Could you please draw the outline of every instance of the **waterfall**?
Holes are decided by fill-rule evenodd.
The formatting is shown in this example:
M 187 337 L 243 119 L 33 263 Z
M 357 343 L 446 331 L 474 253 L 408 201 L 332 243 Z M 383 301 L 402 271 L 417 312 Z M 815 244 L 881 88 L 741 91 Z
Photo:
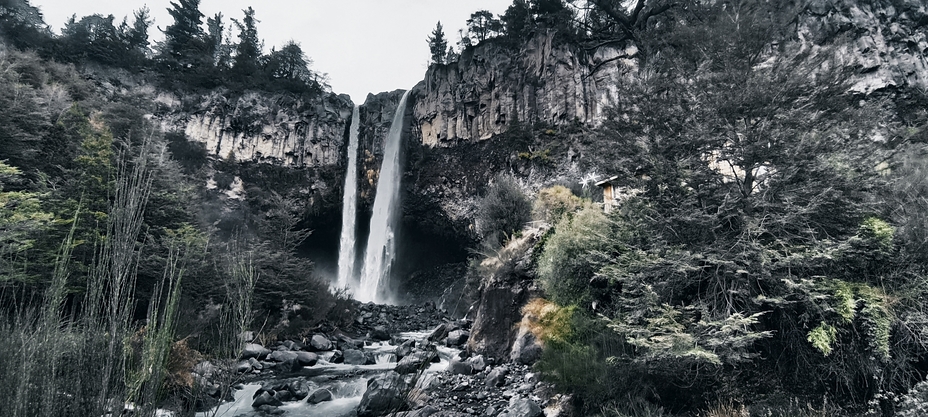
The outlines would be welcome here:
M 342 224 L 340 240 L 338 263 L 338 279 L 337 283 L 339 289 L 348 287 L 352 282 L 354 276 L 356 239 L 357 184 L 357 164 L 359 124 L 359 107 L 355 106 L 353 112 L 350 128 L 348 150 L 348 164 L 344 187 Z
M 403 121 L 407 98 L 409 91 L 407 91 L 398 104 L 384 147 L 384 155 L 377 186 L 370 226 L 370 230 L 360 284 L 355 295 L 355 299 L 365 302 L 373 301 L 379 303 L 387 302 L 385 291 L 385 284 L 389 277 L 395 253 L 394 231 L 396 206 L 398 199 L 401 172 L 400 165 L 401 136 L 403 128 Z

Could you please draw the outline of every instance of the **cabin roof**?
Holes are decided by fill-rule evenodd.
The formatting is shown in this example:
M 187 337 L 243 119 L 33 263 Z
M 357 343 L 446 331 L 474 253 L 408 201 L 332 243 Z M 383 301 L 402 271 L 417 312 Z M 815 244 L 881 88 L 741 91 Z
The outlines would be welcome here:
M 617 180 L 620 176 L 613 176 L 598 182 L 594 184 L 599 187 L 603 187 L 607 185 L 611 185 L 613 181 Z

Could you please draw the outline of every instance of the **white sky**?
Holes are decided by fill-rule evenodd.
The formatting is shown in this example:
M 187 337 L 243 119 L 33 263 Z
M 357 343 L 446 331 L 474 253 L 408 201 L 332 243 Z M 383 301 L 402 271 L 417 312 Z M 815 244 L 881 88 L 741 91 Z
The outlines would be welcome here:
M 264 40 L 266 50 L 292 39 L 300 43 L 303 50 L 314 62 L 312 69 L 328 75 L 334 92 L 350 94 L 355 104 L 361 104 L 369 93 L 411 88 L 424 77 L 430 55 L 426 41 L 437 21 L 441 21 L 450 45 L 458 41 L 458 29 L 466 27 L 466 20 L 472 12 L 483 9 L 501 15 L 513 0 L 240 0 L 201 0 L 200 9 L 208 18 L 221 11 L 227 27 L 232 24 L 230 18 L 242 19 L 245 8 L 252 6 L 258 21 L 258 36 Z M 40 8 L 47 22 L 57 33 L 71 15 L 113 14 L 118 22 L 127 15 L 131 24 L 133 11 L 147 5 L 155 21 L 149 33 L 151 40 L 162 40 L 163 36 L 157 27 L 163 29 L 174 22 L 167 12 L 170 0 L 31 0 L 30 4 Z

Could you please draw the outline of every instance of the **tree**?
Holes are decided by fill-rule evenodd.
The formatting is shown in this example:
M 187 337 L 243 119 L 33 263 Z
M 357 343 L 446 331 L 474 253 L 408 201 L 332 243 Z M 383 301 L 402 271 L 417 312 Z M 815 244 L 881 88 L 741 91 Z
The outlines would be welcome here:
M 305 82 L 311 82 L 313 78 L 311 71 L 308 69 L 311 62 L 305 55 L 300 46 L 297 42 L 290 40 L 279 50 L 272 50 L 267 59 L 266 69 L 272 78 L 294 80 Z
M 173 24 L 169 25 L 164 31 L 165 39 L 165 47 L 162 54 L 184 64 L 191 64 L 197 61 L 204 50 L 204 33 L 201 27 L 203 15 L 199 8 L 200 0 L 179 0 L 170 3 L 172 7 L 167 10 L 174 20 Z
M 512 5 L 510 5 L 502 16 L 501 20 L 505 34 L 512 40 L 520 40 L 526 37 L 533 27 L 533 20 L 527 3 L 523 0 L 514 0 Z
M 208 31 L 207 38 L 213 65 L 221 69 L 226 68 L 231 64 L 232 50 L 232 46 L 226 38 L 224 33 L 225 29 L 222 13 L 217 13 L 211 18 L 207 18 L 207 25 Z
M 470 18 L 467 21 L 468 32 L 474 35 L 478 43 L 495 36 L 499 35 L 503 28 L 503 23 L 490 12 L 486 10 L 480 10 L 471 14 Z
M 431 55 L 431 62 L 437 64 L 443 64 L 446 52 L 448 46 L 442 26 L 439 21 L 429 37 L 427 39 Z
M 240 31 L 239 36 L 239 42 L 236 46 L 232 67 L 234 72 L 242 76 L 249 76 L 255 74 L 260 67 L 261 47 L 260 41 L 258 37 L 256 25 L 258 22 L 254 17 L 254 10 L 250 7 L 242 11 L 246 15 L 240 23 L 238 20 L 232 19 Z

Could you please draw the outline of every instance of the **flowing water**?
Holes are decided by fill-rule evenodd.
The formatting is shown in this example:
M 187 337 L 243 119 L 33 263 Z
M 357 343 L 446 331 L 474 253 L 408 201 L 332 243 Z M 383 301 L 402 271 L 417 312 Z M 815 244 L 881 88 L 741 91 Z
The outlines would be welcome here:
M 278 408 L 285 412 L 284 416 L 299 417 L 353 417 L 367 387 L 368 380 L 375 375 L 393 370 L 396 365 L 395 347 L 386 341 L 365 346 L 364 350 L 373 354 L 376 359 L 376 365 L 351 365 L 330 363 L 331 352 L 321 355 L 318 363 L 311 367 L 303 368 L 303 375 L 310 385 L 310 392 L 320 389 L 327 389 L 332 392 L 332 400 L 312 405 L 306 400 L 286 403 Z M 234 401 L 223 404 L 207 412 L 196 413 L 196 417 L 256 417 L 265 415 L 251 407 L 254 395 L 260 388 L 262 383 L 256 382 L 245 385 L 234 393 Z M 418 380 L 416 385 L 420 387 L 431 382 L 436 373 L 447 369 L 450 359 L 459 353 L 458 349 L 438 346 L 438 354 L 440 361 L 430 365 Z M 400 339 L 412 339 L 421 344 L 431 332 L 400 332 Z
M 353 286 L 355 263 L 357 198 L 357 165 L 359 122 L 359 109 L 356 105 L 353 112 L 350 128 L 348 151 L 348 163 L 343 196 L 343 211 L 338 262 L 338 279 L 337 284 L 340 289 Z
M 395 240 L 396 206 L 398 202 L 401 171 L 401 162 L 400 153 L 402 146 L 403 119 L 409 91 L 406 91 L 398 105 L 384 147 L 384 157 L 377 186 L 370 226 L 370 230 L 360 282 L 355 295 L 356 299 L 363 302 L 392 303 L 386 292 L 386 283 L 389 277 L 395 254 Z

